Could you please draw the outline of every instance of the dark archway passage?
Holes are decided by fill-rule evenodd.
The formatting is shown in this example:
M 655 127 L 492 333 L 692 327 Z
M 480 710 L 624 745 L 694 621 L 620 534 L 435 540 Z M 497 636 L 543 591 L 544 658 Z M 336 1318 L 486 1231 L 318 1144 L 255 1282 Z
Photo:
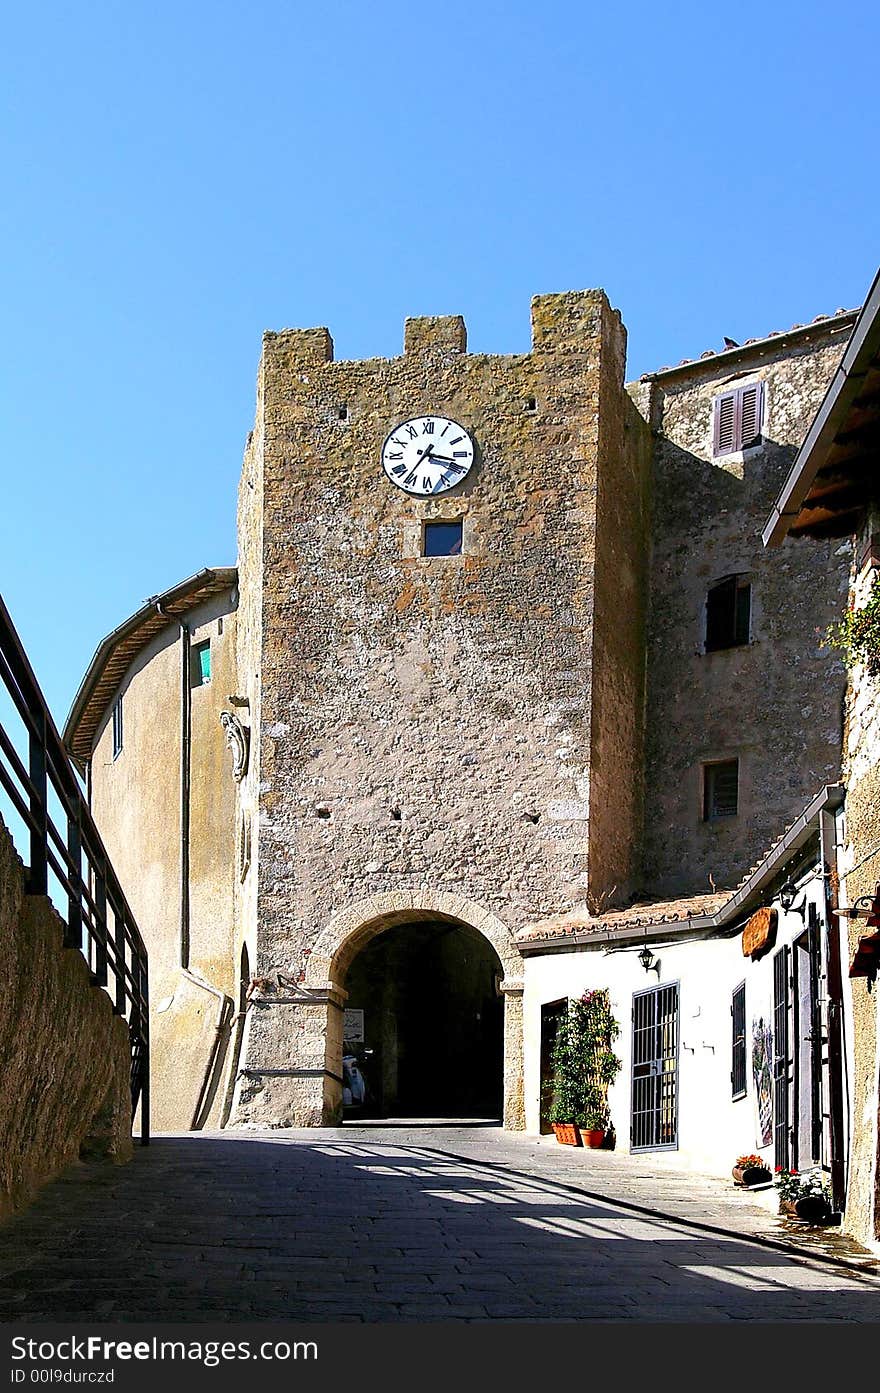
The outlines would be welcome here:
M 416 1117 L 501 1118 L 503 1102 L 503 999 L 498 990 L 503 967 L 491 944 L 470 926 L 440 921 L 423 921 L 391 927 L 370 941 L 352 961 L 345 984 L 348 994 L 346 1055 L 355 1054 L 367 1089 L 363 1103 L 345 1106 L 347 1117 Z

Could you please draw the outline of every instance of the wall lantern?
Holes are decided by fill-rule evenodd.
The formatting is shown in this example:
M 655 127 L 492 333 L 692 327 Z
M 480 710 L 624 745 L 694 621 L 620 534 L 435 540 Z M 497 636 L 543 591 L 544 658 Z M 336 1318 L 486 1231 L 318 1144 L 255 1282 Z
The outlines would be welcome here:
M 780 891 L 780 902 L 783 910 L 787 912 L 791 909 L 797 894 L 796 887 L 792 881 L 788 880 L 782 887 Z
M 875 983 L 880 967 L 880 884 L 878 884 L 873 895 L 868 894 L 857 898 L 851 907 L 832 911 L 839 918 L 847 917 L 851 920 L 865 919 L 867 928 L 875 931 L 860 938 L 849 969 L 849 978 L 866 977 L 869 992 Z
M 645 972 L 656 971 L 659 980 L 660 970 L 660 960 L 655 958 L 651 949 L 646 944 L 640 951 L 638 955 L 638 959 Z
M 800 904 L 795 905 L 794 901 L 797 897 L 798 891 L 793 881 L 789 879 L 783 885 L 779 893 L 780 904 L 784 912 L 792 912 L 800 915 L 803 920 L 806 915 L 806 893 L 802 898 Z

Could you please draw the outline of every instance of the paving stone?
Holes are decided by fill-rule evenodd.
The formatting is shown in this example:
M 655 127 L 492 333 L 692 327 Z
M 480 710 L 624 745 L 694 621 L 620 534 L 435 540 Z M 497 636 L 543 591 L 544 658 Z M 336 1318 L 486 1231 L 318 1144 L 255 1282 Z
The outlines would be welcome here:
M 561 1147 L 488 1128 L 419 1130 L 417 1145 L 405 1130 L 348 1128 L 310 1132 L 228 1133 L 159 1138 L 113 1179 L 114 1208 L 108 1213 L 106 1172 L 83 1164 L 43 1191 L 33 1209 L 0 1229 L 0 1315 L 7 1321 L 145 1320 L 486 1321 L 577 1321 L 880 1320 L 880 1287 L 872 1257 L 842 1242 L 838 1255 L 864 1264 L 859 1274 L 819 1260 L 807 1241 L 792 1256 L 754 1242 L 756 1237 L 787 1238 L 779 1222 L 722 1182 L 647 1165 L 643 1158 L 601 1153 L 602 1160 L 566 1157 Z M 687 1219 L 731 1230 L 729 1234 L 693 1229 Z M 623 1196 L 654 1213 L 635 1213 L 619 1205 Z

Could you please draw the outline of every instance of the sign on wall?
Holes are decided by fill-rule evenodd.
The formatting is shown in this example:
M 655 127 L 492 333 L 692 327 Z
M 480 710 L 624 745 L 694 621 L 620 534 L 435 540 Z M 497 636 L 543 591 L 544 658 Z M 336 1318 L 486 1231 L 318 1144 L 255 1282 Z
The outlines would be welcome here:
M 348 1043 L 364 1043 L 364 1010 L 355 1008 L 344 1010 L 344 1041 Z

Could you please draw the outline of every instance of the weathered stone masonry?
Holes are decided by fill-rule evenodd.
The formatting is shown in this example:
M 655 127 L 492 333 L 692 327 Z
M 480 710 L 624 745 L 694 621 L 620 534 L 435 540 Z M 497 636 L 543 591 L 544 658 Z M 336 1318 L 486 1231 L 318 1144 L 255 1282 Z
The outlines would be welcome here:
M 845 684 L 842 665 L 820 640 L 845 605 L 851 550 L 846 540 L 768 553 L 761 543 L 762 527 L 844 348 L 854 317 L 846 314 L 731 352 L 662 371 L 638 384 L 638 395 L 654 429 L 653 539 L 648 657 L 645 884 L 657 894 L 694 893 L 736 884 L 818 789 L 840 775 L 842 702 Z M 765 385 L 762 443 L 744 451 L 713 458 L 712 403 L 718 393 L 758 379 Z M 749 577 L 752 602 L 751 643 L 716 652 L 704 652 L 706 593 L 711 584 L 735 572 Z M 738 817 L 707 823 L 701 816 L 701 768 L 704 762 L 733 757 L 740 759 L 740 803 Z
M 302 983 L 312 949 L 333 917 L 376 895 L 408 896 L 401 910 L 415 916 L 442 894 L 465 902 L 514 932 L 537 914 L 570 907 L 589 892 L 628 894 L 638 882 L 648 472 L 643 425 L 623 390 L 626 335 L 601 291 L 536 298 L 531 354 L 505 357 L 466 354 L 464 325 L 458 317 L 408 321 L 402 358 L 336 363 L 326 329 L 266 335 L 260 370 L 258 424 L 245 468 L 240 589 L 253 617 L 250 654 L 240 654 L 240 672 L 253 657 L 259 578 L 245 571 L 262 562 L 259 673 L 259 831 L 256 900 L 258 972 L 277 982 Z M 282 985 L 254 1010 L 238 1115 L 262 1121 L 328 1121 L 339 1104 L 332 1062 L 341 983 L 330 978 L 310 1006 Z M 477 442 L 478 463 L 462 485 L 438 499 L 417 500 L 390 485 L 379 467 L 379 449 L 388 430 L 405 418 L 435 411 L 465 424 Z M 464 519 L 463 555 L 431 559 L 421 556 L 421 524 L 431 518 Z
M 186 1126 L 210 1075 L 210 1104 L 218 1121 L 319 1124 L 339 1117 L 342 1022 L 349 965 L 376 934 L 411 923 L 469 924 L 493 947 L 504 998 L 504 1115 L 507 1126 L 523 1126 L 522 961 L 514 935 L 536 921 L 735 885 L 817 792 L 840 775 L 843 667 L 820 637 L 845 606 L 851 548 L 844 542 L 766 552 L 760 538 L 766 515 L 842 352 L 855 315 L 841 314 L 652 374 L 625 388 L 625 331 L 601 290 L 537 297 L 532 304 L 532 351 L 520 355 L 468 355 L 463 321 L 456 316 L 407 320 L 401 357 L 336 363 L 326 328 L 266 334 L 238 497 L 238 610 L 214 636 L 216 683 L 193 696 L 192 964 L 237 1003 L 234 1030 L 218 1037 L 214 1002 L 197 981 L 176 984 L 181 858 L 174 818 L 181 762 L 156 713 L 180 706 L 179 665 L 163 659 L 176 627 L 134 654 L 121 684 L 129 724 L 120 761 L 106 754 L 111 709 L 96 685 L 88 714 L 67 732 L 80 758 L 91 761 L 94 807 L 109 845 L 128 867 L 132 903 L 162 895 L 138 917 L 152 925 L 158 1121 Z M 462 484 L 434 498 L 416 498 L 393 486 L 382 470 L 379 451 L 390 428 L 431 412 L 458 420 L 476 440 L 475 464 Z M 761 441 L 736 454 L 713 454 L 713 402 L 720 392 L 759 380 L 764 390 Z M 708 587 L 735 573 L 751 583 L 750 641 L 705 652 Z M 737 814 L 704 820 L 701 781 L 708 761 L 739 760 Z M 232 781 L 219 709 L 233 711 L 250 735 L 247 773 Z M 461 520 L 462 555 L 424 557 L 424 523 Z

